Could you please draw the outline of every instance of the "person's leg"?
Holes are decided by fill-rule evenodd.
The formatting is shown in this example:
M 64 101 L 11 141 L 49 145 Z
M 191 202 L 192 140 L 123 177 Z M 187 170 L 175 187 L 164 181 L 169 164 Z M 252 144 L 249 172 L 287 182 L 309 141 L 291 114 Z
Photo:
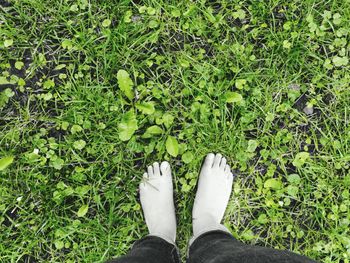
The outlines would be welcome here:
M 180 262 L 178 253 L 177 249 L 174 244 L 172 244 L 159 237 L 155 236 L 151 236 L 149 235 L 136 242 L 131 249 L 128 254 L 122 257 L 112 260 L 111 260 L 106 263 L 178 263 Z
M 226 159 L 219 154 L 208 154 L 201 170 L 193 210 L 193 237 L 190 242 L 188 263 L 241 263 L 246 262 L 253 263 L 257 262 L 261 263 L 270 262 L 299 263 L 303 262 L 307 263 L 316 262 L 305 257 L 286 251 L 276 250 L 263 247 L 246 245 L 236 240 L 223 225 L 220 224 L 222 219 L 231 194 L 233 178 L 230 168 L 226 163 Z
M 189 256 L 187 263 L 243 263 L 247 262 L 252 263 L 316 263 L 316 262 L 306 257 L 287 251 L 278 250 L 264 247 L 247 245 L 235 239 L 232 235 L 225 231 L 215 230 L 203 234 L 194 240 L 189 249 Z
M 109 262 L 128 263 L 178 263 L 179 261 L 178 253 L 175 245 L 176 233 L 176 221 L 173 197 L 173 186 L 170 166 L 168 162 L 162 162 L 161 166 L 157 162 L 152 165 L 154 166 L 149 166 L 146 173 L 144 173 L 142 181 L 140 185 L 140 199 L 145 218 L 146 223 L 149 231 L 149 235 L 142 239 L 136 242 L 130 252 L 125 256 L 115 259 Z

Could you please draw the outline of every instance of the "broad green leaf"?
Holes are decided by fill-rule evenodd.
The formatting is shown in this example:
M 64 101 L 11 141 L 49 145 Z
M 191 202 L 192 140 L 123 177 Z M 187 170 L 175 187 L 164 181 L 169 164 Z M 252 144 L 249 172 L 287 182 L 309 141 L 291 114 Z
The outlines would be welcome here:
M 261 224 L 265 224 L 270 220 L 268 219 L 266 214 L 260 214 L 258 218 L 258 222 Z
M 66 39 L 62 41 L 61 46 L 65 49 L 69 50 L 72 49 L 73 45 L 71 40 Z
M 68 129 L 69 125 L 69 123 L 65 121 L 63 121 L 61 125 L 61 129 L 66 131 Z
M 282 184 L 281 180 L 273 178 L 269 178 L 271 179 L 267 179 L 264 184 L 264 188 L 271 188 L 277 190 L 281 189 L 282 188 Z
M 47 93 L 45 94 L 41 94 L 42 98 L 46 101 L 48 101 L 54 96 L 50 93 Z
M 118 124 L 119 136 L 120 140 L 124 141 L 128 141 L 132 136 L 137 129 L 138 129 L 137 120 L 133 110 L 130 110 L 130 111 L 123 115 L 121 122 L 121 123 Z
M 288 183 L 289 182 L 292 184 L 296 184 L 296 185 L 300 183 L 301 179 L 299 175 L 297 174 L 291 174 L 287 176 Z
M 82 150 L 86 145 L 86 142 L 83 140 L 78 140 L 73 143 L 73 147 L 78 150 Z
M 345 176 L 344 175 L 343 181 L 343 185 L 347 187 L 350 187 L 350 174 L 349 174 Z M 350 194 L 345 194 L 348 196 L 344 198 L 349 198 L 350 196 Z
M 147 11 L 147 7 L 143 5 L 144 6 L 140 6 L 138 9 L 141 14 L 145 13 Z
M 134 92 L 132 88 L 133 86 L 133 82 L 130 77 L 127 71 L 123 70 L 119 70 L 117 74 L 118 85 L 121 90 L 128 99 L 131 100 L 134 98 Z
M 71 128 L 71 133 L 74 134 L 82 131 L 84 129 L 79 125 L 73 125 Z
M 332 17 L 332 12 L 327 10 L 324 11 L 322 16 L 324 17 L 322 18 L 329 19 Z
M 258 146 L 258 141 L 254 140 L 249 140 L 248 143 L 247 152 L 253 153 L 256 149 Z
M 238 79 L 235 81 L 235 85 L 237 89 L 243 89 L 247 82 L 247 80 L 245 79 Z
M 297 196 L 299 189 L 298 187 L 293 185 L 289 185 L 287 188 L 287 192 L 290 196 L 294 197 L 298 197 Z
M 82 205 L 79 209 L 77 213 L 77 216 L 80 217 L 84 217 L 88 211 L 89 207 L 86 203 L 85 205 Z
M 70 11 L 75 12 L 79 10 L 78 5 L 74 4 L 70 7 Z
M 181 15 L 181 11 L 178 9 L 173 10 L 171 11 L 171 15 L 174 17 L 180 17 Z
M 19 61 L 15 62 L 15 68 L 19 70 L 21 70 L 23 68 L 24 64 L 22 61 Z
M 275 116 L 273 113 L 267 113 L 265 120 L 269 122 L 272 122 L 274 120 Z
M 13 39 L 6 39 L 4 42 L 4 46 L 5 48 L 9 47 L 13 45 Z
M 285 22 L 283 26 L 284 30 L 288 30 L 287 31 L 291 29 L 292 23 L 291 21 L 287 21 L 286 24 Z
M 193 160 L 194 156 L 192 152 L 189 151 L 185 152 L 182 156 L 182 161 L 187 164 L 191 162 Z
M 58 249 L 59 250 L 63 248 L 64 246 L 64 242 L 61 240 L 57 240 L 54 242 L 56 249 Z
M 60 158 L 56 157 L 58 158 L 51 159 L 51 163 L 54 168 L 58 170 L 62 169 L 62 168 L 64 164 L 64 160 Z
M 158 21 L 155 20 L 151 20 L 148 25 L 149 25 L 150 28 L 154 28 L 158 27 L 159 24 Z
M 111 24 L 111 20 L 110 19 L 106 19 L 102 22 L 102 26 L 105 27 L 109 27 Z
M 283 48 L 288 49 L 290 49 L 292 46 L 292 42 L 291 44 L 288 40 L 284 40 L 283 43 Z
M 13 156 L 6 156 L 8 157 L 4 157 L 0 159 L 0 171 L 4 170 L 6 168 L 13 162 L 14 158 Z
M 191 186 L 187 184 L 183 184 L 181 189 L 182 190 L 180 191 L 185 193 L 190 191 L 191 190 Z
M 132 16 L 132 11 L 131 10 L 127 10 L 125 13 L 124 17 L 124 21 L 125 23 L 129 23 L 133 20 L 131 18 Z
M 167 140 L 166 141 L 166 149 L 169 154 L 174 157 L 176 157 L 178 155 L 179 151 L 179 146 L 177 141 L 175 137 L 172 136 L 168 136 Z
M 4 85 L 9 84 L 11 83 L 6 79 L 8 78 L 0 76 L 0 85 Z
M 308 152 L 299 152 L 301 153 L 297 153 L 292 163 L 295 167 L 300 168 L 305 164 L 308 159 L 309 159 L 310 155 Z
M 148 15 L 155 15 L 156 11 L 156 9 L 152 7 L 147 7 L 147 11 Z
M 18 84 L 20 87 L 24 87 L 26 83 L 24 79 L 23 78 L 19 78 L 18 80 Z
M 335 66 L 338 67 L 344 66 L 348 65 L 349 61 L 348 57 L 344 57 L 334 56 L 332 60 Z
M 55 87 L 55 82 L 53 80 L 49 79 L 47 80 L 43 83 L 43 87 L 47 89 Z
M 144 114 L 150 115 L 154 113 L 155 111 L 154 102 L 144 102 L 136 104 L 136 108 L 139 110 Z
M 238 18 L 239 19 L 244 19 L 246 15 L 245 11 L 242 9 L 238 9 L 237 11 L 233 12 L 232 16 L 236 19 Z
M 163 133 L 163 129 L 160 127 L 156 125 L 154 125 L 149 127 L 148 127 L 142 137 L 145 138 L 150 138 L 154 135 L 158 135 Z
M 87 185 L 82 185 L 84 186 L 79 186 L 75 188 L 75 192 L 80 196 L 82 197 L 83 196 L 88 193 L 91 188 L 91 186 Z
M 66 67 L 66 64 L 61 64 L 57 65 L 54 69 L 56 70 L 60 70 Z
M 226 98 L 226 102 L 229 103 L 239 103 L 244 100 L 243 99 L 242 95 L 236 92 L 227 92 L 225 96 Z
M 162 121 L 163 123 L 166 127 L 167 128 L 168 128 L 173 124 L 174 118 L 170 113 L 165 113 L 162 117 Z
M 335 13 L 333 16 L 333 22 L 336 26 L 337 25 L 341 24 L 342 20 L 342 18 L 340 14 L 339 13 Z
M 13 89 L 8 88 L 3 91 L 3 92 L 5 96 L 9 98 L 13 97 L 15 93 L 11 90 Z
M 244 232 L 243 233 L 241 236 L 243 239 L 249 241 L 255 238 L 254 232 L 253 231 L 249 229 L 250 230 L 247 230 Z

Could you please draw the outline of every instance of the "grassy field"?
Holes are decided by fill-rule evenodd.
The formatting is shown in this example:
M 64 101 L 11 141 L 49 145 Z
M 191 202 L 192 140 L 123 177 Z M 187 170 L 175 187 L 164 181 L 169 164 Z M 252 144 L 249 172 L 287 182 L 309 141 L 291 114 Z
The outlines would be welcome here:
M 348 263 L 350 259 L 350 41 L 350 0 L 294 0 L 170 1 L 50 0 L 0 0 L 0 262 L 101 262 L 114 256 L 125 254 L 134 242 L 147 233 L 138 199 L 138 184 L 146 165 L 154 161 L 169 160 L 173 168 L 178 222 L 178 244 L 183 256 L 191 233 L 191 212 L 198 172 L 203 158 L 208 152 L 220 152 L 226 156 L 236 175 L 233 194 L 224 222 L 236 237 L 246 243 L 292 250 L 322 262 Z

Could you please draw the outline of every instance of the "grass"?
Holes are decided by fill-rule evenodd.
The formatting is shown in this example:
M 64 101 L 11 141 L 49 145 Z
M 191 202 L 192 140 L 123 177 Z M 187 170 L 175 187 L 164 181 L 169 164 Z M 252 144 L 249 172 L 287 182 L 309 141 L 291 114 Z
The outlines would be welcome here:
M 147 233 L 138 199 L 138 184 L 146 165 L 154 161 L 169 160 L 174 170 L 178 223 L 178 244 L 184 256 L 191 233 L 191 211 L 198 172 L 203 158 L 207 152 L 221 152 L 227 157 L 237 176 L 224 223 L 238 239 L 246 243 L 291 250 L 322 262 L 348 263 L 350 259 L 350 169 L 350 127 L 349 122 L 350 88 L 349 43 L 350 2 L 343 0 L 316 1 L 312 0 L 228 1 L 167 1 L 51 0 L 0 0 L 0 262 L 100 262 L 127 252 L 134 241 Z

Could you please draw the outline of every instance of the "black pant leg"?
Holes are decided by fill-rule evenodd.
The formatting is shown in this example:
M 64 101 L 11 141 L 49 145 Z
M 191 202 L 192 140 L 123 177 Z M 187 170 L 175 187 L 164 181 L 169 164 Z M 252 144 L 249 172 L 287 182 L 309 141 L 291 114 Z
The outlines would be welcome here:
M 189 256 L 187 262 L 190 263 L 275 263 L 316 263 L 316 262 L 306 257 L 287 251 L 273 249 L 264 247 L 247 245 L 237 240 L 229 233 L 222 231 L 210 231 L 198 237 L 192 244 L 189 249 Z
M 180 263 L 178 251 L 175 245 L 172 244 L 159 237 L 155 236 L 147 236 L 137 241 L 127 255 L 123 256 L 119 258 L 108 261 L 107 263 Z

